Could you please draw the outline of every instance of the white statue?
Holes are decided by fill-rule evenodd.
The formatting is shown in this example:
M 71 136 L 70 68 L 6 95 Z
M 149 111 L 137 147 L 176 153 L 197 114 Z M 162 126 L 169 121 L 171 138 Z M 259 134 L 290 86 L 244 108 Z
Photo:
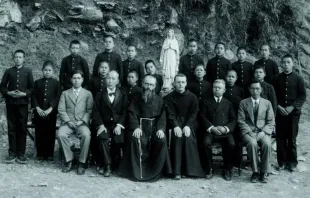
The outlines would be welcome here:
M 163 84 L 163 90 L 166 91 L 170 90 L 174 81 L 174 78 L 178 72 L 179 62 L 179 46 L 174 34 L 174 30 L 170 29 L 168 31 L 167 37 L 164 42 L 162 48 L 160 58 L 160 63 L 162 68 Z

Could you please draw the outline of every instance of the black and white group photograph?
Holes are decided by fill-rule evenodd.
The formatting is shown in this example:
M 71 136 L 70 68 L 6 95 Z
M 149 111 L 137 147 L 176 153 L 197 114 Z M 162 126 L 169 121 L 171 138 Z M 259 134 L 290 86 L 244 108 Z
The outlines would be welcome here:
M 310 108 L 308 96 L 310 85 L 310 0 L 0 0 L 0 197 L 7 198 L 123 198 L 183 197 L 246 198 L 250 197 L 301 198 L 308 197 L 310 192 Z

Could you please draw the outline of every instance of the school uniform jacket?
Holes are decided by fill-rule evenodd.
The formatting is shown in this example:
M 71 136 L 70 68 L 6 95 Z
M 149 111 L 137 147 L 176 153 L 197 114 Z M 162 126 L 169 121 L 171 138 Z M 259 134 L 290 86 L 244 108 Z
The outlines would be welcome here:
M 225 79 L 227 72 L 231 67 L 231 64 L 229 60 L 224 57 L 214 57 L 208 61 L 206 68 L 207 76 L 207 81 L 211 82 L 212 83 L 217 79 Z
M 35 81 L 34 91 L 33 91 L 31 100 L 32 108 L 40 107 L 42 110 L 46 110 L 51 107 L 53 108 L 53 112 L 57 113 L 57 108 L 59 101 L 61 92 L 60 90 L 60 86 L 59 82 L 55 79 L 51 78 L 43 78 Z
M 14 66 L 14 67 L 7 69 L 4 73 L 1 82 L 0 87 L 0 91 L 3 96 L 5 99 L 7 104 L 27 104 L 29 103 L 29 99 L 33 90 L 34 86 L 34 82 L 32 73 L 31 69 L 27 68 L 23 66 L 22 67 L 18 69 L 18 68 Z M 13 90 L 18 90 L 26 93 L 26 97 L 14 98 L 6 94 L 10 91 L 15 91 Z

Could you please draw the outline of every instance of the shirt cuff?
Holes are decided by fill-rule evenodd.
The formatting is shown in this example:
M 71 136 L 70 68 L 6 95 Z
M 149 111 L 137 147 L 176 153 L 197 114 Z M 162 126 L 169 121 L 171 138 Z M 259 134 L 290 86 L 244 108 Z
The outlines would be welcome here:
M 123 125 L 119 124 L 116 125 L 121 127 L 121 129 L 125 129 L 125 127 Z
M 211 133 L 211 129 L 215 126 L 212 126 L 208 128 L 207 131 L 207 132 Z
M 228 134 L 230 131 L 228 127 L 224 126 L 224 127 L 227 131 Z

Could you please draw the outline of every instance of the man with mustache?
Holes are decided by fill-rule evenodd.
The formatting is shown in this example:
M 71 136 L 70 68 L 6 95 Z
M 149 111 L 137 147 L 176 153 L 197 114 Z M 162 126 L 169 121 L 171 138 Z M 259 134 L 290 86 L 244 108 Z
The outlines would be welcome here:
M 140 181 L 153 181 L 159 178 L 161 174 L 167 158 L 168 156 L 167 141 L 165 132 L 166 128 L 166 120 L 165 103 L 159 96 L 155 94 L 156 78 L 151 75 L 146 75 L 142 82 L 143 92 L 134 97 L 128 109 L 128 122 L 127 127 L 129 131 L 128 136 L 128 147 L 125 153 L 118 172 L 121 176 Z

